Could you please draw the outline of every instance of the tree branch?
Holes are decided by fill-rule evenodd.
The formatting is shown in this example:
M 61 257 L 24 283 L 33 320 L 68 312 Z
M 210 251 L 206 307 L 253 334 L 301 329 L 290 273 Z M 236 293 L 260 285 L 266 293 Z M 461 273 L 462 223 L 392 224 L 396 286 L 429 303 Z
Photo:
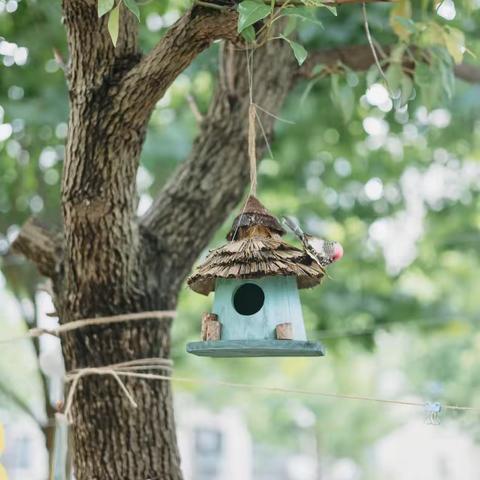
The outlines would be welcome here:
M 480 68 L 470 64 L 462 63 L 454 67 L 454 70 L 456 77 L 468 83 L 477 84 L 475 83 L 480 83 Z
M 162 98 L 168 88 L 179 74 L 204 50 L 215 40 L 220 38 L 233 40 L 237 38 L 236 28 L 237 14 L 233 8 L 227 8 L 220 12 L 216 10 L 196 6 L 183 15 L 169 30 L 153 49 L 133 68 L 126 75 L 120 87 L 118 95 L 122 100 L 122 104 L 140 125 L 145 122 L 158 100 Z
M 369 45 L 354 45 L 328 49 L 324 49 L 310 53 L 306 61 L 298 71 L 299 77 L 312 77 L 314 67 L 318 65 L 333 66 L 340 62 L 349 68 L 356 71 L 364 71 L 369 69 L 375 62 Z
M 211 237 L 240 199 L 247 183 L 249 172 L 247 153 L 247 118 L 249 101 L 247 72 L 245 51 L 234 51 L 233 46 L 226 44 L 224 50 L 220 80 L 210 108 L 202 123 L 200 132 L 194 143 L 190 156 L 177 170 L 141 221 L 142 225 L 157 238 L 162 249 L 166 250 L 166 263 L 162 265 L 162 274 L 175 283 L 172 288 L 177 288 L 191 268 L 194 262 Z M 260 107 L 274 114 L 278 111 L 291 87 L 292 73 L 298 68 L 287 42 L 272 41 L 254 52 L 253 98 Z M 261 119 L 267 137 L 272 135 L 274 117 L 262 114 Z M 257 128 L 257 148 L 259 152 L 264 149 L 265 144 L 260 128 Z M 168 275 L 169 268 L 173 271 Z
M 355 71 L 367 71 L 375 62 L 369 45 L 353 45 L 330 49 L 320 50 L 310 54 L 307 60 L 298 71 L 299 78 L 309 78 L 314 75 L 313 70 L 315 66 L 320 64 L 329 67 L 334 66 L 340 62 Z M 456 77 L 470 83 L 480 83 L 480 68 L 464 63 L 453 67 Z M 381 47 L 388 55 L 390 48 L 389 45 Z
M 60 241 L 35 219 L 32 216 L 24 225 L 11 247 L 13 252 L 21 254 L 34 263 L 41 274 L 51 278 L 57 274 L 60 268 L 62 254 Z

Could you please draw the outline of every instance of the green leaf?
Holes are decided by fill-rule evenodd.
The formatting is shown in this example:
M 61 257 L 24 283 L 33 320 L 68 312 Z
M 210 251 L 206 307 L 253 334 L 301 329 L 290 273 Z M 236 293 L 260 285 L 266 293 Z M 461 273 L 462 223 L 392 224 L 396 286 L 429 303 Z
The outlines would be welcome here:
M 321 6 L 327 9 L 335 16 L 337 16 L 338 15 L 337 10 L 337 8 L 333 6 L 330 6 L 325 4 L 321 4 Z
M 335 6 L 331 6 L 324 3 L 324 0 L 303 0 L 303 3 L 307 6 L 312 6 L 324 8 L 328 9 L 333 15 L 337 16 L 337 9 Z
M 297 43 L 293 41 L 289 41 L 290 45 L 293 51 L 299 65 L 302 65 L 306 58 L 307 58 L 308 54 L 307 50 L 300 44 Z
M 298 17 L 293 16 L 289 16 L 287 20 L 286 25 L 283 31 L 283 35 L 285 36 L 289 36 L 297 27 L 298 21 Z
M 376 83 L 379 77 L 380 73 L 377 66 L 374 63 L 369 69 L 366 76 L 367 84 L 369 88 L 372 84 Z
M 98 0 L 98 16 L 99 18 L 106 14 L 107 13 L 113 8 L 114 4 L 114 0 Z
M 242 37 L 248 42 L 254 42 L 256 38 L 256 35 L 255 30 L 253 26 L 248 26 L 248 27 L 244 29 L 241 33 Z
M 357 74 L 352 70 L 348 70 L 346 73 L 346 80 L 348 85 L 353 88 L 354 87 L 356 87 L 359 83 L 359 79 Z
M 400 85 L 403 75 L 403 69 L 400 64 L 392 63 L 387 70 L 385 75 L 387 80 L 388 86 L 391 92 L 396 93 L 400 89 Z
M 113 9 L 112 9 L 109 15 L 108 24 L 108 30 L 114 46 L 116 46 L 118 38 L 119 28 L 119 13 L 120 3 Z
M 410 19 L 412 16 L 412 9 L 410 0 L 398 0 L 394 5 L 391 11 L 390 16 L 390 24 L 393 30 L 400 39 L 404 41 L 407 41 L 411 33 L 408 27 L 398 21 L 399 18 Z
M 413 80 L 407 75 L 403 73 L 400 83 L 400 91 L 399 106 L 402 107 L 407 104 L 412 97 L 413 92 L 414 88 Z
M 432 79 L 432 75 L 429 67 L 425 63 L 421 62 L 417 62 L 415 68 L 415 81 L 418 85 L 422 87 L 424 86 L 428 87 Z
M 350 120 L 353 114 L 355 103 L 355 97 L 352 88 L 347 84 L 341 83 L 339 75 L 335 74 L 331 76 L 331 98 L 334 104 L 340 111 L 344 121 L 347 122 Z
M 325 70 L 325 65 L 320 63 L 319 63 L 315 65 L 312 70 L 312 75 L 317 75 L 321 73 Z
M 303 105 L 306 99 L 317 82 L 318 83 L 320 80 L 320 78 L 315 78 L 308 82 L 308 83 L 304 91 L 301 96 L 300 101 L 300 105 Z
M 261 3 L 251 0 L 246 0 L 238 4 L 239 17 L 238 20 L 238 32 L 240 33 L 248 27 L 254 24 L 260 20 L 268 16 L 272 12 L 271 7 L 265 4 Z
M 443 27 L 433 21 L 430 21 L 422 23 L 421 34 L 419 40 L 419 44 L 423 47 L 427 47 L 437 45 L 445 46 L 445 32 Z
M 138 6 L 135 0 L 123 0 L 123 2 L 129 11 L 132 12 L 137 18 L 139 22 L 140 20 L 140 11 Z
M 281 38 L 288 42 L 292 49 L 295 57 L 299 65 L 302 65 L 306 58 L 307 58 L 308 54 L 307 50 L 301 45 L 296 42 L 293 41 L 282 35 L 280 35 Z
M 411 19 L 399 16 L 397 16 L 392 19 L 397 23 L 401 25 L 400 26 L 404 28 L 405 31 L 411 34 L 416 33 L 417 29 L 416 25 L 415 24 Z
M 284 10 L 283 16 L 287 16 L 297 18 L 303 21 L 306 21 L 317 25 L 323 28 L 322 22 L 316 18 L 313 10 L 303 7 L 296 7 L 292 8 L 288 8 Z
M 423 63 L 416 63 L 415 72 L 415 82 L 420 88 L 419 92 L 420 92 L 422 101 L 428 109 L 432 108 L 440 102 L 444 100 L 444 89 L 442 75 L 440 69 L 440 62 L 437 60 L 428 65 Z
M 406 49 L 406 45 L 402 43 L 399 44 L 394 46 L 391 51 L 390 55 L 390 59 L 389 63 L 393 63 L 402 64 L 404 60 L 405 51 Z
M 465 49 L 465 37 L 464 33 L 460 30 L 452 27 L 447 26 L 444 37 L 445 39 L 445 46 L 455 62 L 458 64 L 462 62 Z
M 433 77 L 430 85 L 423 87 L 421 92 L 422 94 L 422 101 L 429 110 L 439 104 L 439 102 L 443 99 L 442 95 L 443 91 L 441 81 L 441 79 L 437 77 Z
M 444 90 L 448 98 L 452 98 L 455 88 L 455 78 L 454 71 L 451 65 L 447 63 L 443 62 L 439 62 L 439 69 L 441 74 L 442 84 Z

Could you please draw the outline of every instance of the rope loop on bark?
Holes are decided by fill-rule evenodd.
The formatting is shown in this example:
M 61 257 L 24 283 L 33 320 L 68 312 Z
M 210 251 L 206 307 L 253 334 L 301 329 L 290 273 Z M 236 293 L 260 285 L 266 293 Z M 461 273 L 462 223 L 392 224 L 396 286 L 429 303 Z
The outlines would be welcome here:
M 173 360 L 162 358 L 146 358 L 133 360 L 102 367 L 88 367 L 76 369 L 66 374 L 65 379 L 65 383 L 72 383 L 68 393 L 63 414 L 69 424 L 73 424 L 73 419 L 71 414 L 71 410 L 75 393 L 81 378 L 88 375 L 109 375 L 114 378 L 127 398 L 133 408 L 137 408 L 138 406 L 132 394 L 119 376 L 134 376 L 135 372 L 140 373 L 145 370 L 161 370 L 167 372 L 171 372 L 173 367 Z M 153 375 L 147 372 L 140 375 Z M 170 378 L 169 376 L 163 375 L 160 377 Z
M 80 329 L 89 326 L 94 326 L 128 322 L 135 321 L 141 321 L 151 319 L 166 320 L 170 320 L 176 316 L 176 311 L 168 311 L 148 311 L 122 314 L 110 316 L 89 318 L 76 320 L 53 328 L 47 328 L 37 327 L 29 329 L 26 334 L 16 337 L 0 340 L 0 344 L 5 344 L 20 340 L 38 337 L 42 335 L 47 334 L 57 337 L 66 332 Z

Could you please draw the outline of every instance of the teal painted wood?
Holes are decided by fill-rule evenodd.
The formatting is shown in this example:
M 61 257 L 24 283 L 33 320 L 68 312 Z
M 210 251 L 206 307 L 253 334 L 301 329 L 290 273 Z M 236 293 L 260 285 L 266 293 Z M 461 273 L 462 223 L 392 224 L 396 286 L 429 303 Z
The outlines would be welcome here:
M 277 340 L 223 340 L 219 341 L 193 342 L 187 344 L 187 352 L 199 356 L 219 357 L 223 358 L 232 357 L 269 357 L 312 356 L 324 356 L 325 352 L 324 348 L 320 343 L 307 341 Z
M 293 333 L 293 340 L 306 341 L 306 336 L 296 278 L 283 276 L 274 276 L 257 279 L 218 279 L 216 285 L 214 303 L 212 311 L 217 314 L 222 326 L 221 340 L 260 340 L 275 339 L 275 329 L 276 325 L 287 322 L 292 323 Z M 247 316 L 239 314 L 233 306 L 233 296 L 237 288 L 246 283 L 253 283 L 262 288 L 265 296 L 264 304 L 260 311 L 252 315 Z

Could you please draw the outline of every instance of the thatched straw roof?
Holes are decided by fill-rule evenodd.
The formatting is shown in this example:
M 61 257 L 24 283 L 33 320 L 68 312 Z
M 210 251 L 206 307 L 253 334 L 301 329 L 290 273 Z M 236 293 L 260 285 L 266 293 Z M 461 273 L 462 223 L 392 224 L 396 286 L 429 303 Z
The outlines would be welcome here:
M 277 219 L 271 215 L 255 196 L 250 195 L 247 200 L 240 214 L 235 218 L 231 229 L 227 235 L 227 240 L 237 240 L 241 235 L 243 229 L 256 225 L 268 228 L 271 232 L 283 235 L 285 231 Z
M 280 234 L 284 232 L 277 219 L 270 215 L 255 197 L 249 197 L 247 204 L 255 205 L 256 211 L 252 212 L 246 220 L 237 217 L 228 237 L 237 239 L 219 248 L 211 250 L 206 260 L 188 280 L 188 285 L 196 292 L 207 295 L 215 289 L 215 279 L 220 278 L 254 278 L 279 275 L 297 277 L 298 288 L 308 288 L 319 284 L 325 273 L 324 269 L 319 265 L 303 250 L 290 245 L 285 242 L 280 238 Z

